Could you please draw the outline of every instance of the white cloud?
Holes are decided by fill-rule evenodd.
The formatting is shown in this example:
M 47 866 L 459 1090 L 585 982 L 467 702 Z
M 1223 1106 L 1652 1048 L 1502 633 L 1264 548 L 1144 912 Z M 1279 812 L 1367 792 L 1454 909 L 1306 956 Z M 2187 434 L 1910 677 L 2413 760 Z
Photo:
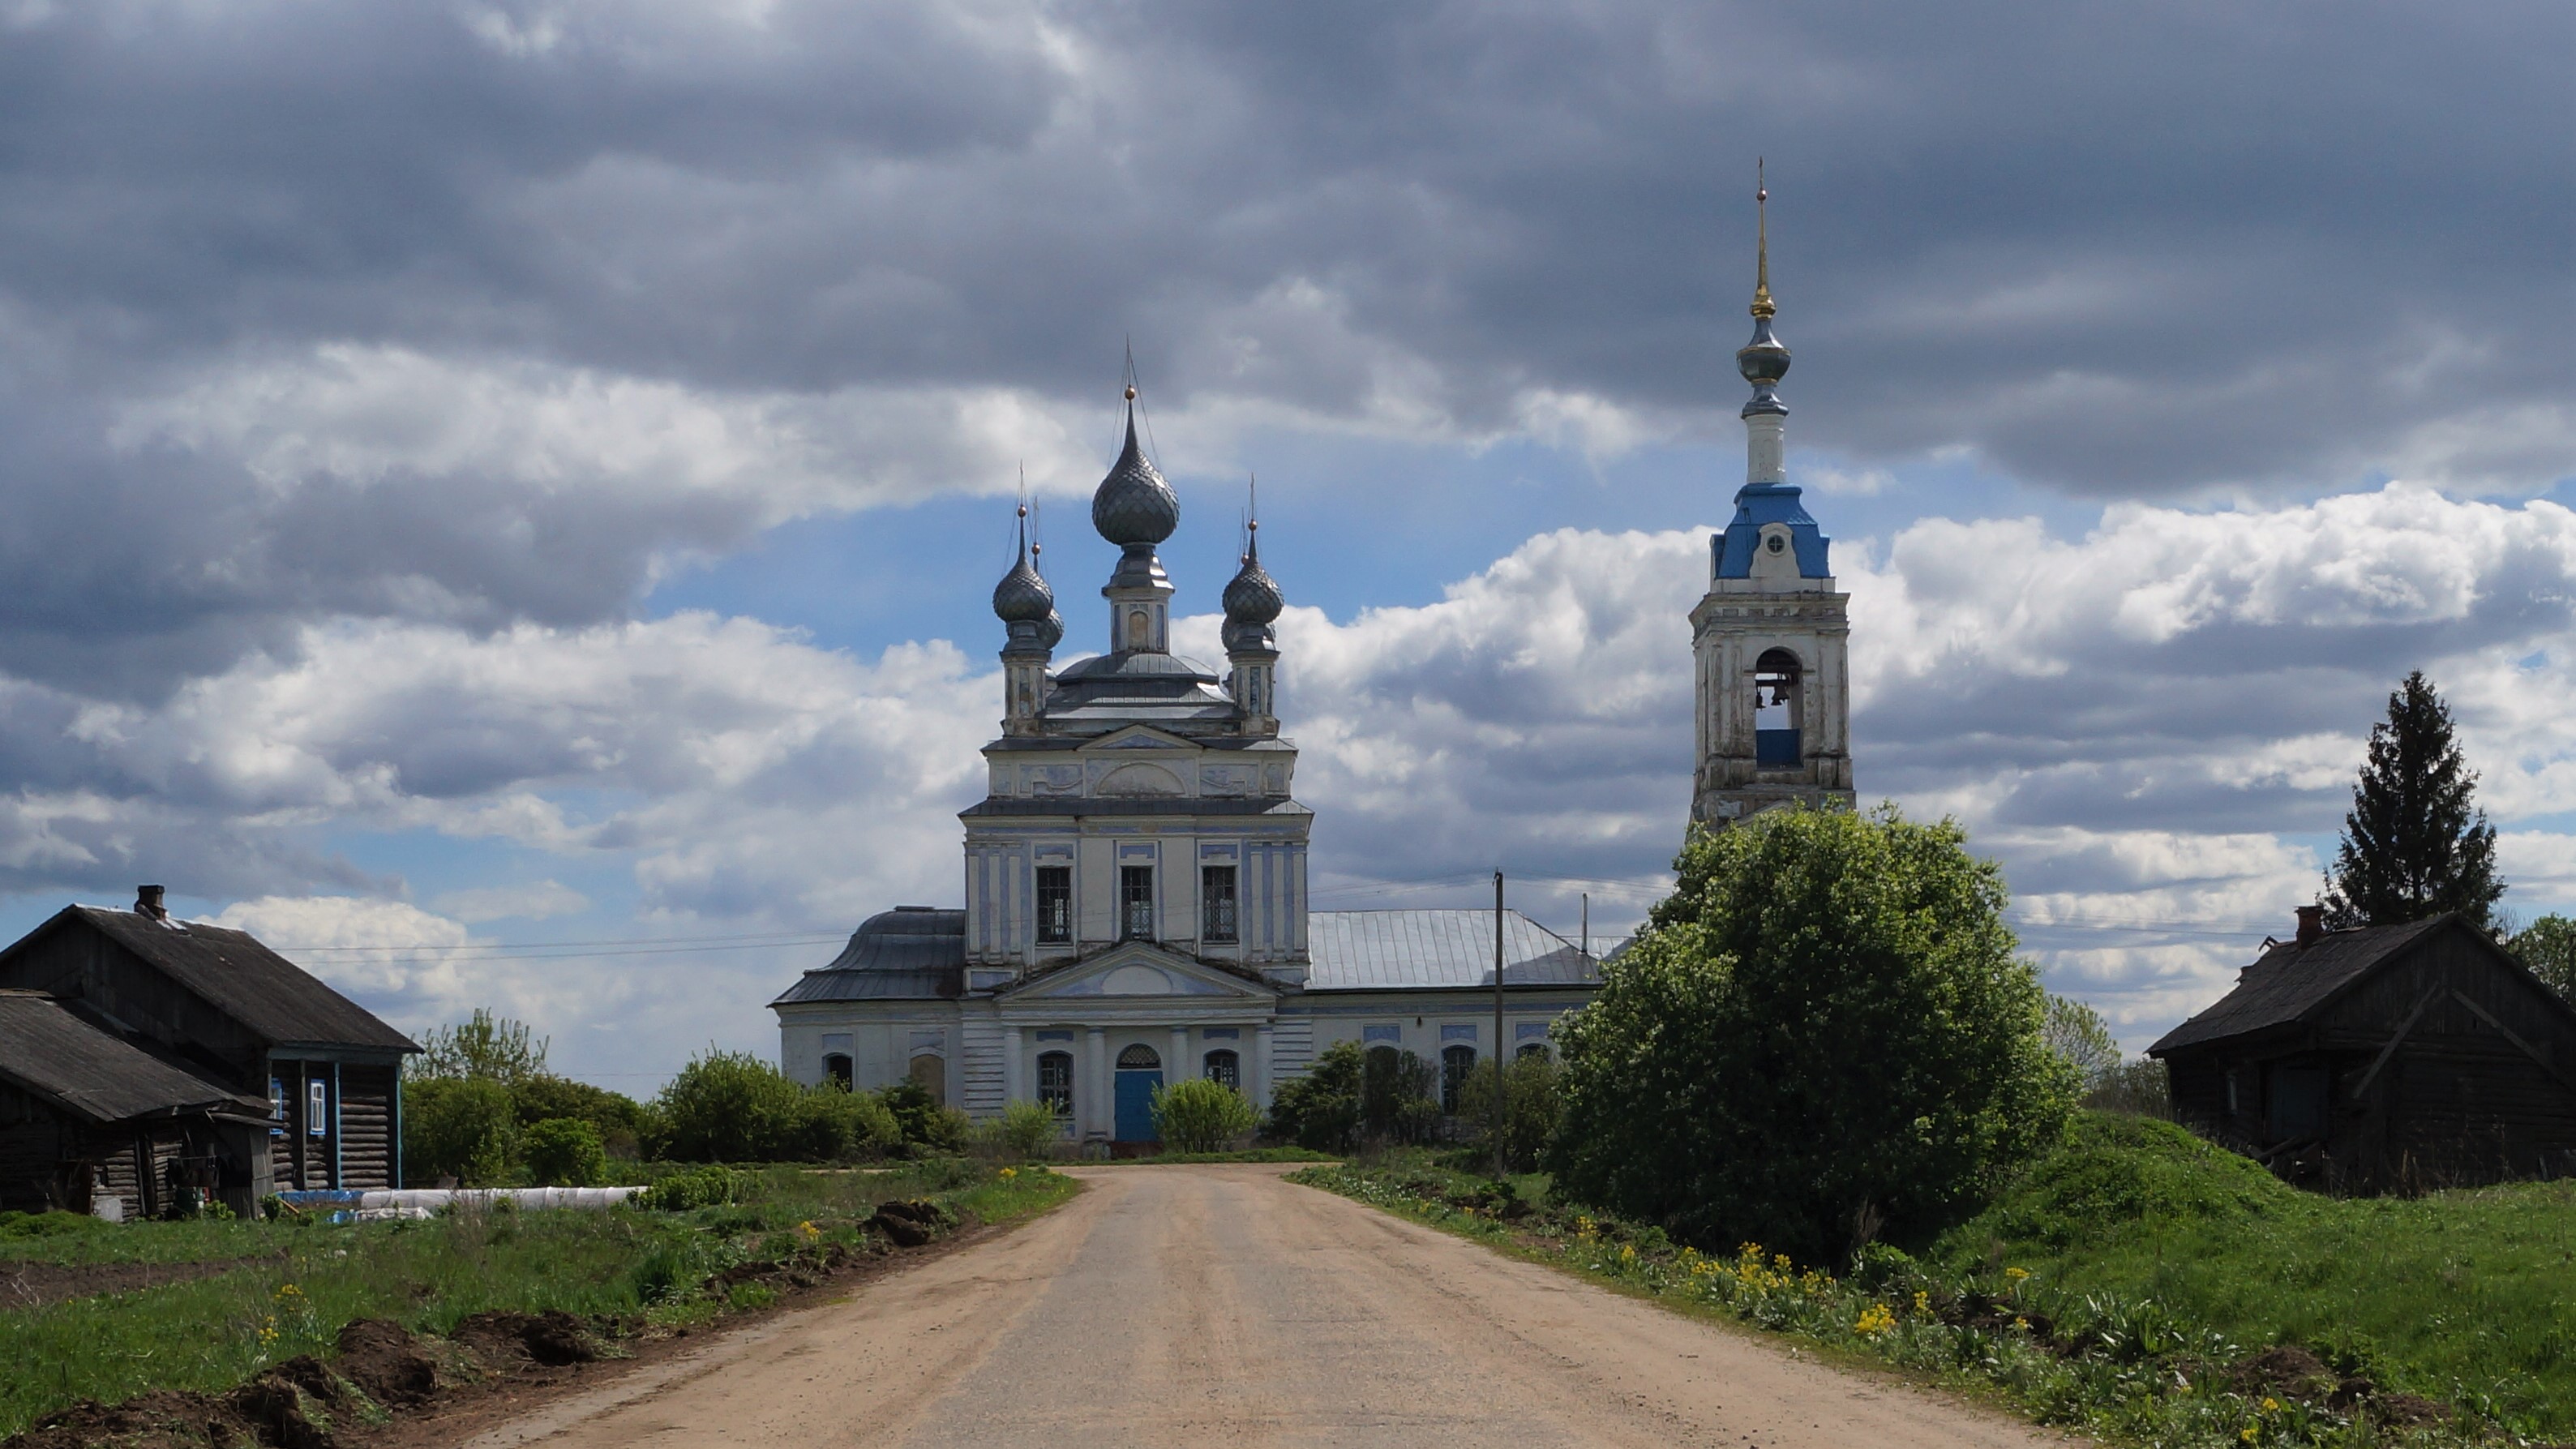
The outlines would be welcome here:
M 436 902 L 440 910 L 466 923 L 477 924 L 498 920 L 538 921 L 578 913 L 590 907 L 589 897 L 552 879 L 531 882 L 443 893 Z

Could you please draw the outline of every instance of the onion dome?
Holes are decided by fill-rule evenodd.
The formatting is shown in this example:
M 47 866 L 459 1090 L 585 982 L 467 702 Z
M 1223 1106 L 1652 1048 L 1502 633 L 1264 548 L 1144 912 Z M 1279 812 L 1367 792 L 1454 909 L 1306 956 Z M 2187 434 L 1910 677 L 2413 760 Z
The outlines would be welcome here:
M 1122 453 L 1098 487 L 1092 502 L 1092 517 L 1096 530 L 1108 541 L 1120 547 L 1150 547 L 1168 538 L 1177 527 L 1179 508 L 1175 492 L 1145 456 L 1138 443 L 1133 405 L 1134 389 L 1130 387 L 1126 437 Z
M 1791 364 L 1791 350 L 1774 335 L 1771 321 L 1777 310 L 1767 286 L 1767 187 L 1757 185 L 1757 203 L 1760 213 L 1757 247 L 1757 287 L 1749 312 L 1756 319 L 1753 339 L 1736 353 L 1740 373 L 1756 392 L 1741 413 L 1747 417 L 1762 414 L 1786 415 L 1787 409 L 1774 392 Z
M 1060 614 L 1051 607 L 1044 619 L 1038 623 L 1036 639 L 1041 646 L 1051 651 L 1062 639 L 1064 632 L 1064 624 Z
M 1040 622 L 1055 613 L 1051 589 L 1032 566 L 1026 540 L 1026 507 L 1020 507 L 1021 539 L 1017 560 L 995 588 L 992 603 L 995 615 L 1007 624 Z
M 1240 570 L 1226 586 L 1221 597 L 1225 614 L 1223 637 L 1229 652 L 1272 648 L 1270 625 L 1278 618 L 1284 607 L 1284 598 L 1276 583 L 1261 565 L 1257 552 L 1257 521 L 1248 526 L 1253 531 Z

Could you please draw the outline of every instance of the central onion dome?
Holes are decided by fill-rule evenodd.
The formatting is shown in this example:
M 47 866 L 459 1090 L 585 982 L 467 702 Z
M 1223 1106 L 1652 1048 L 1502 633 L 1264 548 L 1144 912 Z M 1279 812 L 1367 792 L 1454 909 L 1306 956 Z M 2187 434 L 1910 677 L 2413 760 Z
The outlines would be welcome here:
M 1122 453 L 1097 488 L 1092 503 L 1092 520 L 1101 537 L 1123 548 L 1152 547 L 1169 537 L 1178 526 L 1179 508 L 1176 494 L 1152 463 L 1145 458 L 1138 443 L 1133 405 L 1134 389 L 1130 388 L 1126 436 Z
M 1229 651 L 1270 647 L 1270 625 L 1281 615 L 1285 600 L 1279 588 L 1257 558 L 1257 522 L 1248 526 L 1253 530 L 1239 572 L 1226 586 L 1222 595 L 1225 618 L 1222 634 Z

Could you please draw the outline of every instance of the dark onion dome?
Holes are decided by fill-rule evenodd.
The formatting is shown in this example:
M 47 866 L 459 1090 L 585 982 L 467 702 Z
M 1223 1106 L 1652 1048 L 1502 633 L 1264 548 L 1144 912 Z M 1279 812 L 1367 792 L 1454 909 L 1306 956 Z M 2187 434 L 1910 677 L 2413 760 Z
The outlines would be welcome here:
M 1170 536 L 1177 527 L 1179 508 L 1175 492 L 1141 451 L 1138 441 L 1131 393 L 1123 452 L 1095 491 L 1091 513 L 1096 530 L 1105 540 L 1122 547 L 1156 545 Z
M 1038 624 L 1037 640 L 1043 647 L 1051 651 L 1062 639 L 1064 632 L 1064 624 L 1060 614 L 1050 607 L 1045 619 Z
M 1256 534 L 1244 555 L 1241 569 L 1223 590 L 1222 599 L 1227 624 L 1265 625 L 1277 620 L 1284 606 L 1284 598 L 1278 586 L 1258 560 Z
M 993 611 L 1005 623 L 1040 622 L 1054 616 L 1055 608 L 1051 589 L 1035 571 L 1024 551 L 996 587 L 993 596 Z

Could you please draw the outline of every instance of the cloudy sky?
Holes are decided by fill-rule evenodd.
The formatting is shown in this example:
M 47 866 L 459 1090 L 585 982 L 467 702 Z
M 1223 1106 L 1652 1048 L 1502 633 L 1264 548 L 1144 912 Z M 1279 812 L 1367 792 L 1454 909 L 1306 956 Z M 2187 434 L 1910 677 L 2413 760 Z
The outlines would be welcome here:
M 1205 657 L 1250 473 L 1260 475 L 1265 556 L 1286 589 L 1282 710 L 1305 755 L 1322 906 L 1466 903 L 1496 865 L 1541 920 L 1615 935 L 1650 902 L 1688 807 L 1688 611 L 1741 469 L 1753 165 L 1767 156 L 1793 453 L 1851 599 L 1861 793 L 1960 819 L 2009 872 L 2026 941 L 2056 987 L 2100 1005 L 2134 1049 L 2205 1001 L 2316 886 L 2371 720 L 2406 669 L 2424 667 L 2453 700 L 2524 918 L 2576 901 L 2576 28 L 2564 5 L 1599 4 L 1541 6 L 297 0 L 4 0 L 0 21 L 0 927 L 163 881 L 182 911 L 251 926 L 406 1027 L 491 1005 L 552 1034 L 558 1066 L 642 1092 L 703 1046 L 775 1047 L 763 1003 L 875 908 L 959 899 L 958 825 L 1000 704 L 989 598 L 1024 468 L 1076 644 L 1089 647 L 1110 556 L 1082 506 L 1115 448 L 1127 347 L 1185 520 L 1164 554 Z

